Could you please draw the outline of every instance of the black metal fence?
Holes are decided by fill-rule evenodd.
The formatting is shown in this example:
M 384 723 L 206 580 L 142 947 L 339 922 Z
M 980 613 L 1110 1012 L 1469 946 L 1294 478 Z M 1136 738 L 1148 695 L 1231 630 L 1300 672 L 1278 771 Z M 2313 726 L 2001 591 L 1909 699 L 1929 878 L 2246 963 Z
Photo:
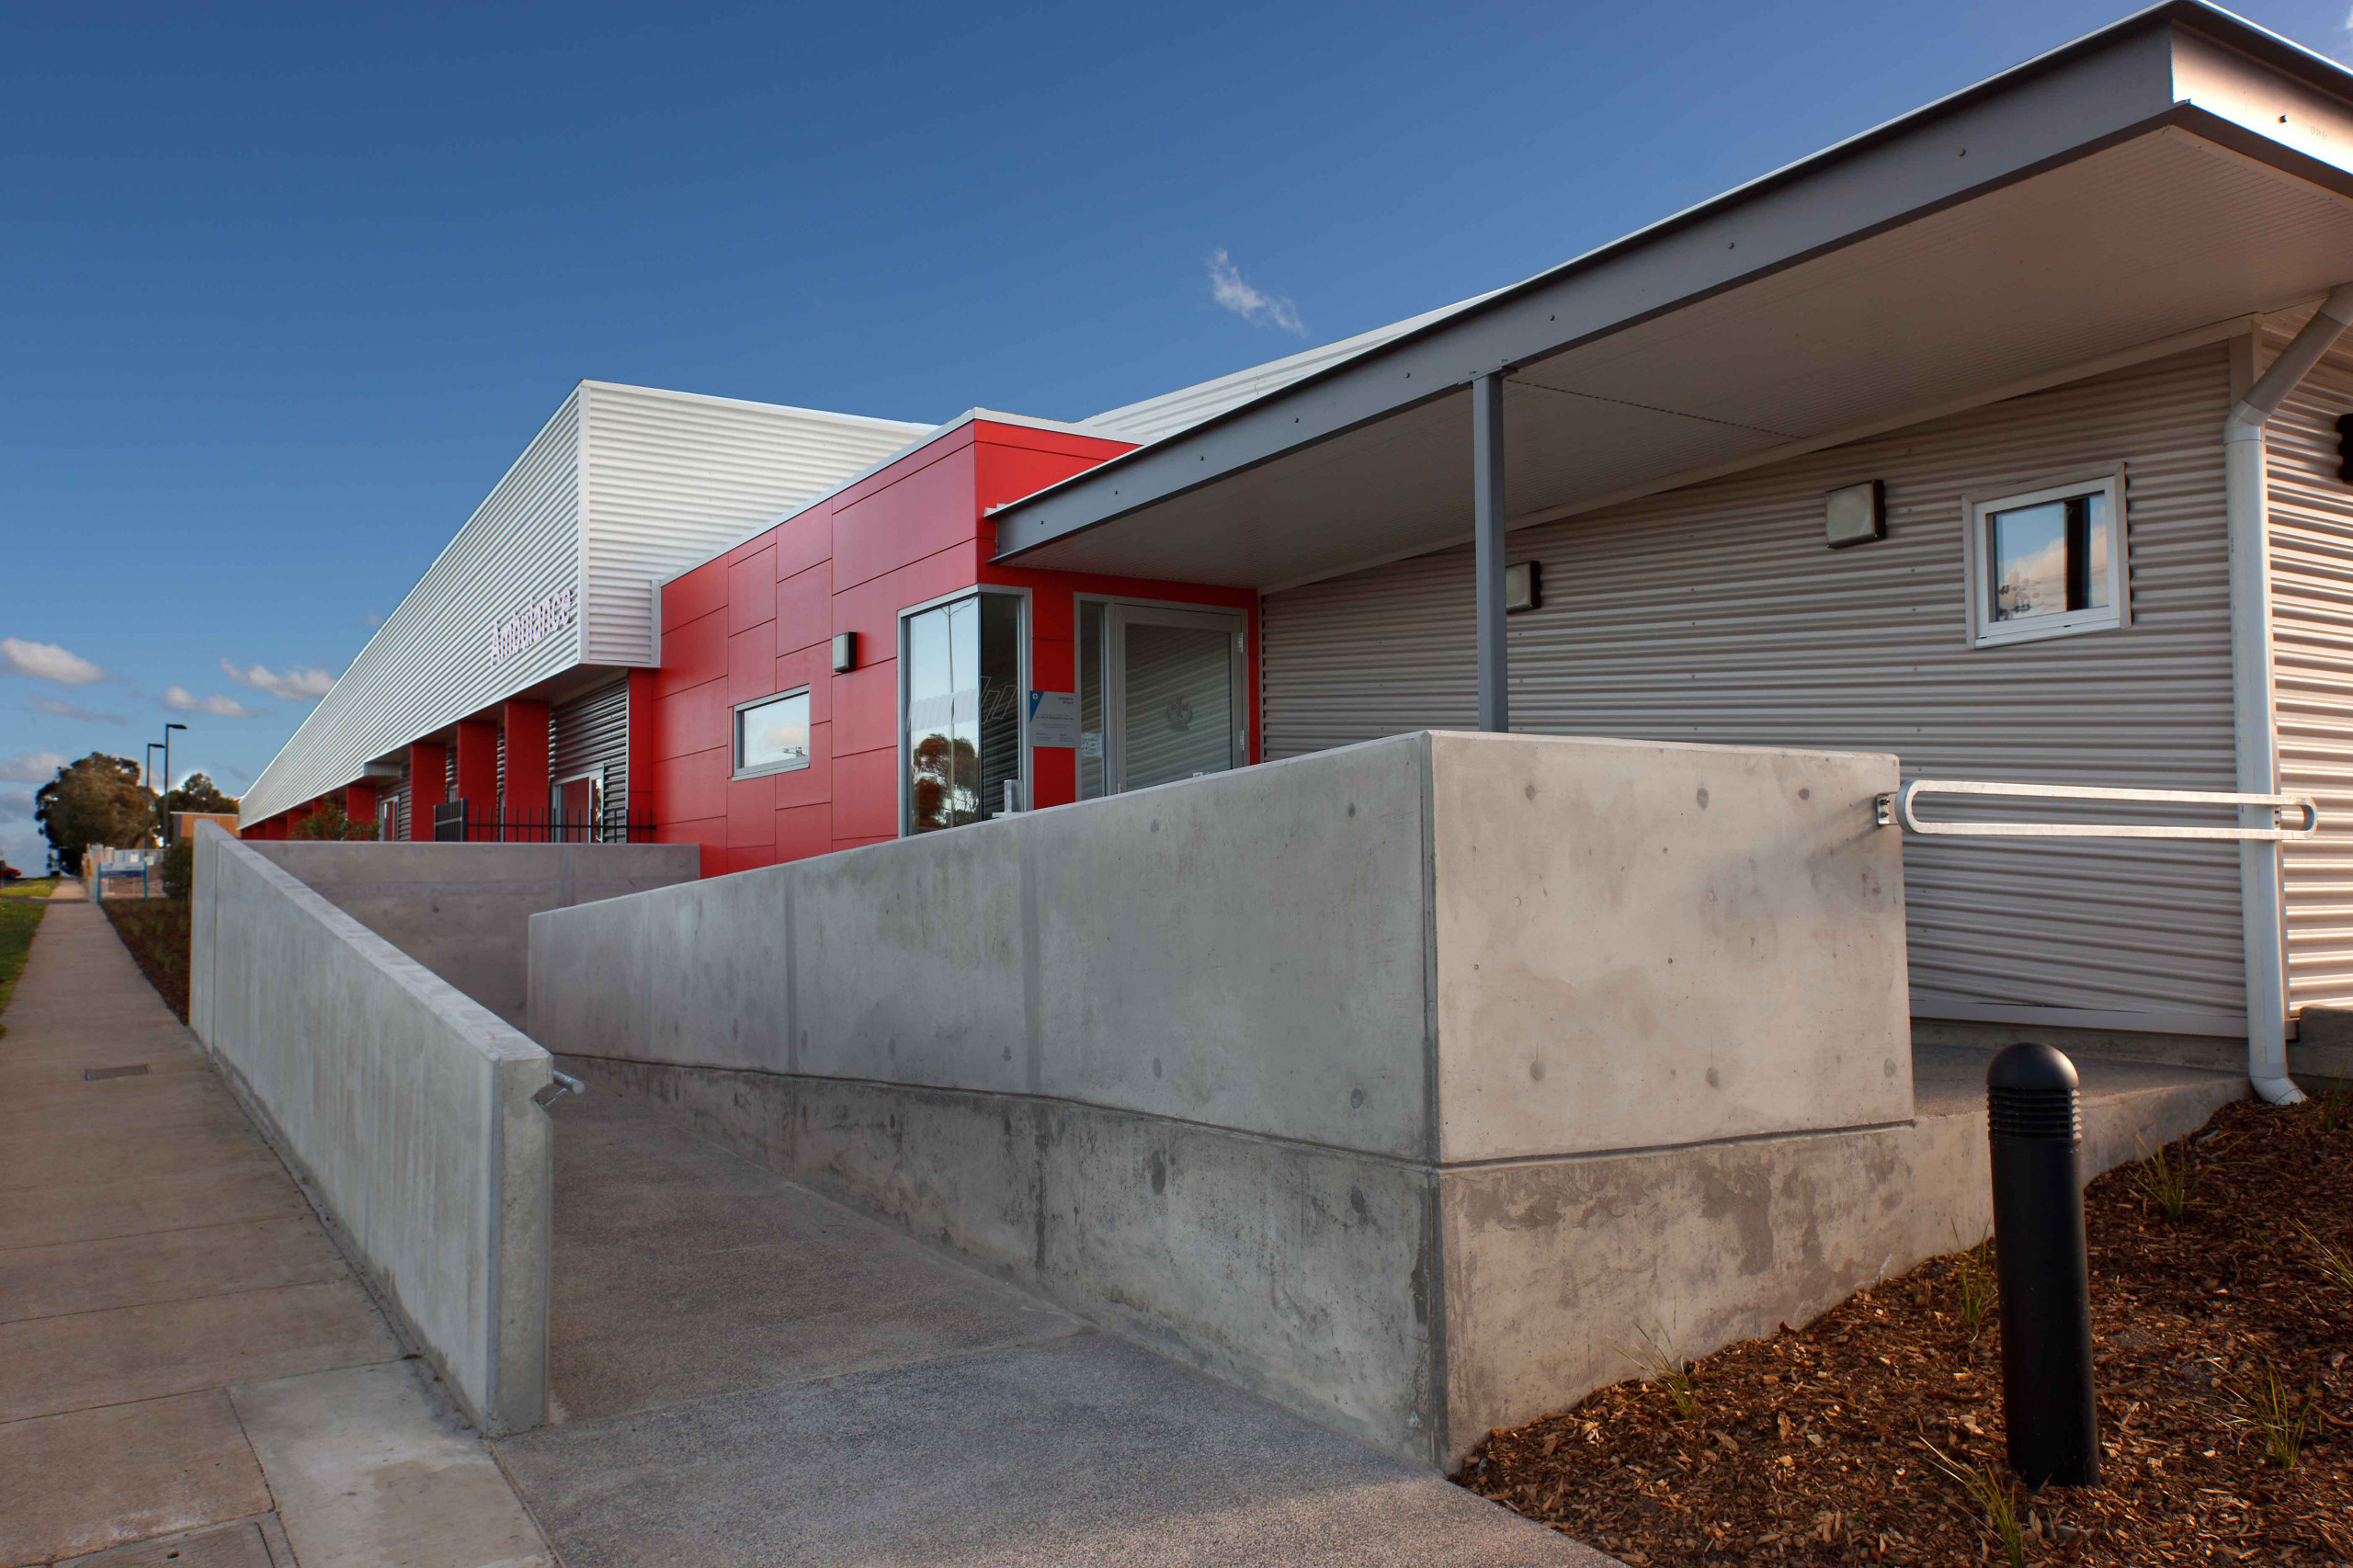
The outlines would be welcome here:
M 589 820 L 561 820 L 551 812 L 476 812 L 465 799 L 433 806 L 433 838 L 437 841 L 479 841 L 523 843 L 654 843 L 654 824 L 649 815 L 628 815 L 610 809 Z

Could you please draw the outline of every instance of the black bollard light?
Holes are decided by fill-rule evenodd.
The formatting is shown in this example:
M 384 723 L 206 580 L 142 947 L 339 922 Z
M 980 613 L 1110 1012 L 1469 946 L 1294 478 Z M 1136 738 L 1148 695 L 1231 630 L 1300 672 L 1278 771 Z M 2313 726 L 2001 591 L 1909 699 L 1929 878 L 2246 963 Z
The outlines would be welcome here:
M 2005 1421 L 2009 1464 L 2030 1486 L 2097 1484 L 2099 1466 L 2080 1150 L 2079 1077 L 2068 1057 L 2047 1044 L 2027 1042 L 2009 1046 L 1995 1057 L 1987 1073 L 1993 1210 L 2001 1324 Z

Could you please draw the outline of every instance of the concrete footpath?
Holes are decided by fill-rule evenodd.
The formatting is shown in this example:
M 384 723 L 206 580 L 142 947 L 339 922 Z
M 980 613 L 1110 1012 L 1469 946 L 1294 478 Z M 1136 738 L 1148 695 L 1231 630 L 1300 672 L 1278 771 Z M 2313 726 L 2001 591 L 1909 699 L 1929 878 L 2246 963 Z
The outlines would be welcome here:
M 449 1415 L 428 1372 L 408 1357 L 287 1174 L 133 963 L 99 908 L 67 895 L 47 908 L 0 1037 L 0 1566 L 60 1562 L 187 1568 L 524 1568 L 553 1560 L 486 1448 Z
M 560 1408 L 551 1426 L 499 1440 L 496 1453 L 569 1568 L 880 1564 L 1006 1568 L 1052 1564 L 1211 1565 L 1604 1565 L 1613 1560 L 1232 1386 L 1116 1338 L 692 1135 L 681 1122 L 596 1091 L 557 1102 L 551 1381 Z

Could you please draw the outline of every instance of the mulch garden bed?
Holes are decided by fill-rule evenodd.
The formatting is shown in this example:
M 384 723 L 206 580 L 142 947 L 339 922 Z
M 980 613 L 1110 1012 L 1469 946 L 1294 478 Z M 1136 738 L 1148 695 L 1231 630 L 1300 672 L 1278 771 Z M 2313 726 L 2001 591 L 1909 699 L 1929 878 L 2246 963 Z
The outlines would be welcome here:
M 189 903 L 179 899 L 106 900 L 101 905 L 149 982 L 185 1025 L 188 1017 L 191 939 Z
M 2086 1205 L 2104 1464 L 2101 1486 L 2026 1494 L 2003 1463 L 1998 1317 L 1990 1299 L 1991 1244 L 1938 1259 L 1852 1298 L 1806 1327 L 1730 1346 L 1694 1364 L 1658 1356 L 1654 1376 L 1600 1390 L 1568 1411 L 1487 1437 L 1456 1481 L 1640 1568 L 1643 1565 L 1787 1563 L 2353 1563 L 2353 1107 L 2341 1102 L 2281 1108 L 2244 1102 L 2222 1108 L 2201 1131 L 2164 1151 L 2165 1173 L 2189 1172 L 2188 1206 L 2168 1219 L 2166 1183 L 2153 1162 L 2128 1165 L 2093 1183 Z M 1986 1489 L 2014 1506 L 2020 1550 L 2015 1558 L 1994 1527 Z M 1646 1344 L 1629 1324 L 1630 1347 L 1643 1357 Z M 1977 1475 L 1976 1495 L 1955 1471 Z

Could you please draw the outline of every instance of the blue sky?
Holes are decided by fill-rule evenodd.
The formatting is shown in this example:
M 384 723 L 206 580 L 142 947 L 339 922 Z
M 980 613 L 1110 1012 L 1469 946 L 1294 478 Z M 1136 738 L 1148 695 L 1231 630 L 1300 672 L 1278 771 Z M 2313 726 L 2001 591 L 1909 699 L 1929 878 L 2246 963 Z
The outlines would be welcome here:
M 576 3 L 481 7 L 11 6 L 0 25 L 0 854 L 39 866 L 28 796 L 61 757 L 103 749 L 134 756 L 176 717 L 175 765 L 247 783 L 579 378 L 589 377 L 925 421 L 976 404 L 1071 419 L 1508 283 L 2116 18 L 2122 6 L 2046 0 L 1967 6 L 629 6 Z M 2347 3 L 2249 5 L 2250 17 L 2324 53 L 2348 54 Z

